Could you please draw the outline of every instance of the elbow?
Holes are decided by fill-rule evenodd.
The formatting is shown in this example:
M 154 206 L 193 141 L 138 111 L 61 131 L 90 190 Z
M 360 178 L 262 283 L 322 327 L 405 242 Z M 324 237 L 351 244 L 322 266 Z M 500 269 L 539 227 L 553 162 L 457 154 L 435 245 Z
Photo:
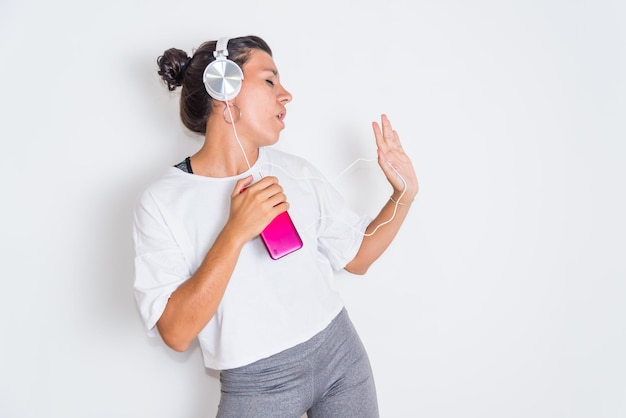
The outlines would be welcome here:
M 170 348 L 175 351 L 178 352 L 185 352 L 189 347 L 190 343 L 186 342 L 181 342 L 169 341 L 164 339 L 165 344 Z
M 369 269 L 369 265 L 365 265 L 353 262 L 349 262 L 344 268 L 344 270 L 348 271 L 350 273 L 356 275 L 365 275 Z
M 176 333 L 169 332 L 163 327 L 157 326 L 161 338 L 166 345 L 173 350 L 179 352 L 184 352 L 190 347 L 191 341 L 180 336 L 174 335 Z

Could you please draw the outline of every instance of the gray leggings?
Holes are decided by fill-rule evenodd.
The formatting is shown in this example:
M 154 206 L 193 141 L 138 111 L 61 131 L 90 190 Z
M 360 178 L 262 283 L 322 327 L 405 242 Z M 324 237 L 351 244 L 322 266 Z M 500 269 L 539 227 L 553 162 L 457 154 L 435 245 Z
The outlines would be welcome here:
M 225 370 L 220 373 L 221 395 L 217 417 L 222 418 L 266 417 L 299 418 L 306 412 L 309 418 L 379 418 L 375 386 L 367 354 L 345 309 L 325 329 L 306 342 L 267 358 L 239 368 Z

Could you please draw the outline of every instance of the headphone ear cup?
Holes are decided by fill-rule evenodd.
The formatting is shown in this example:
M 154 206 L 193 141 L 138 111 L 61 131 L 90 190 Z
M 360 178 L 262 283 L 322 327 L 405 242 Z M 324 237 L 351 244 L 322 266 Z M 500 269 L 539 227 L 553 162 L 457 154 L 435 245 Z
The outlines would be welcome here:
M 233 61 L 222 58 L 212 61 L 205 69 L 203 75 L 203 80 L 207 91 L 210 96 L 217 100 L 224 101 L 229 101 L 236 97 L 242 87 L 243 73 L 240 67 Z

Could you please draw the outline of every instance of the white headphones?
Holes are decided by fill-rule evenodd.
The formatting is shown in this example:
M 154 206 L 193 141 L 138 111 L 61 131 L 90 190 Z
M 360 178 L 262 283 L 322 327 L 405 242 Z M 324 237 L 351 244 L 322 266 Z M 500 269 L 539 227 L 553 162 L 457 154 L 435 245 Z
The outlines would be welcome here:
M 218 40 L 214 54 L 215 60 L 208 64 L 203 73 L 203 80 L 208 94 L 215 99 L 221 101 L 229 101 L 236 97 L 242 87 L 243 73 L 239 65 L 227 58 L 229 54 L 227 47 L 229 38 L 225 37 Z

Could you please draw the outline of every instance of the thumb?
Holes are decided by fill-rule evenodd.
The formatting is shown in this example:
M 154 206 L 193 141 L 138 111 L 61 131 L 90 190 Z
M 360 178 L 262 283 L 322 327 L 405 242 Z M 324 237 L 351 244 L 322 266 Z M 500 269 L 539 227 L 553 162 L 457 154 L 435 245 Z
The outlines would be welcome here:
M 391 172 L 390 165 L 390 163 L 385 154 L 381 149 L 377 150 L 378 157 L 378 161 L 379 165 L 381 168 L 386 174 Z
M 237 181 L 237 182 L 231 195 L 231 197 L 234 197 L 245 190 L 252 182 L 253 181 L 253 177 L 254 176 L 250 175 L 248 176 Z

